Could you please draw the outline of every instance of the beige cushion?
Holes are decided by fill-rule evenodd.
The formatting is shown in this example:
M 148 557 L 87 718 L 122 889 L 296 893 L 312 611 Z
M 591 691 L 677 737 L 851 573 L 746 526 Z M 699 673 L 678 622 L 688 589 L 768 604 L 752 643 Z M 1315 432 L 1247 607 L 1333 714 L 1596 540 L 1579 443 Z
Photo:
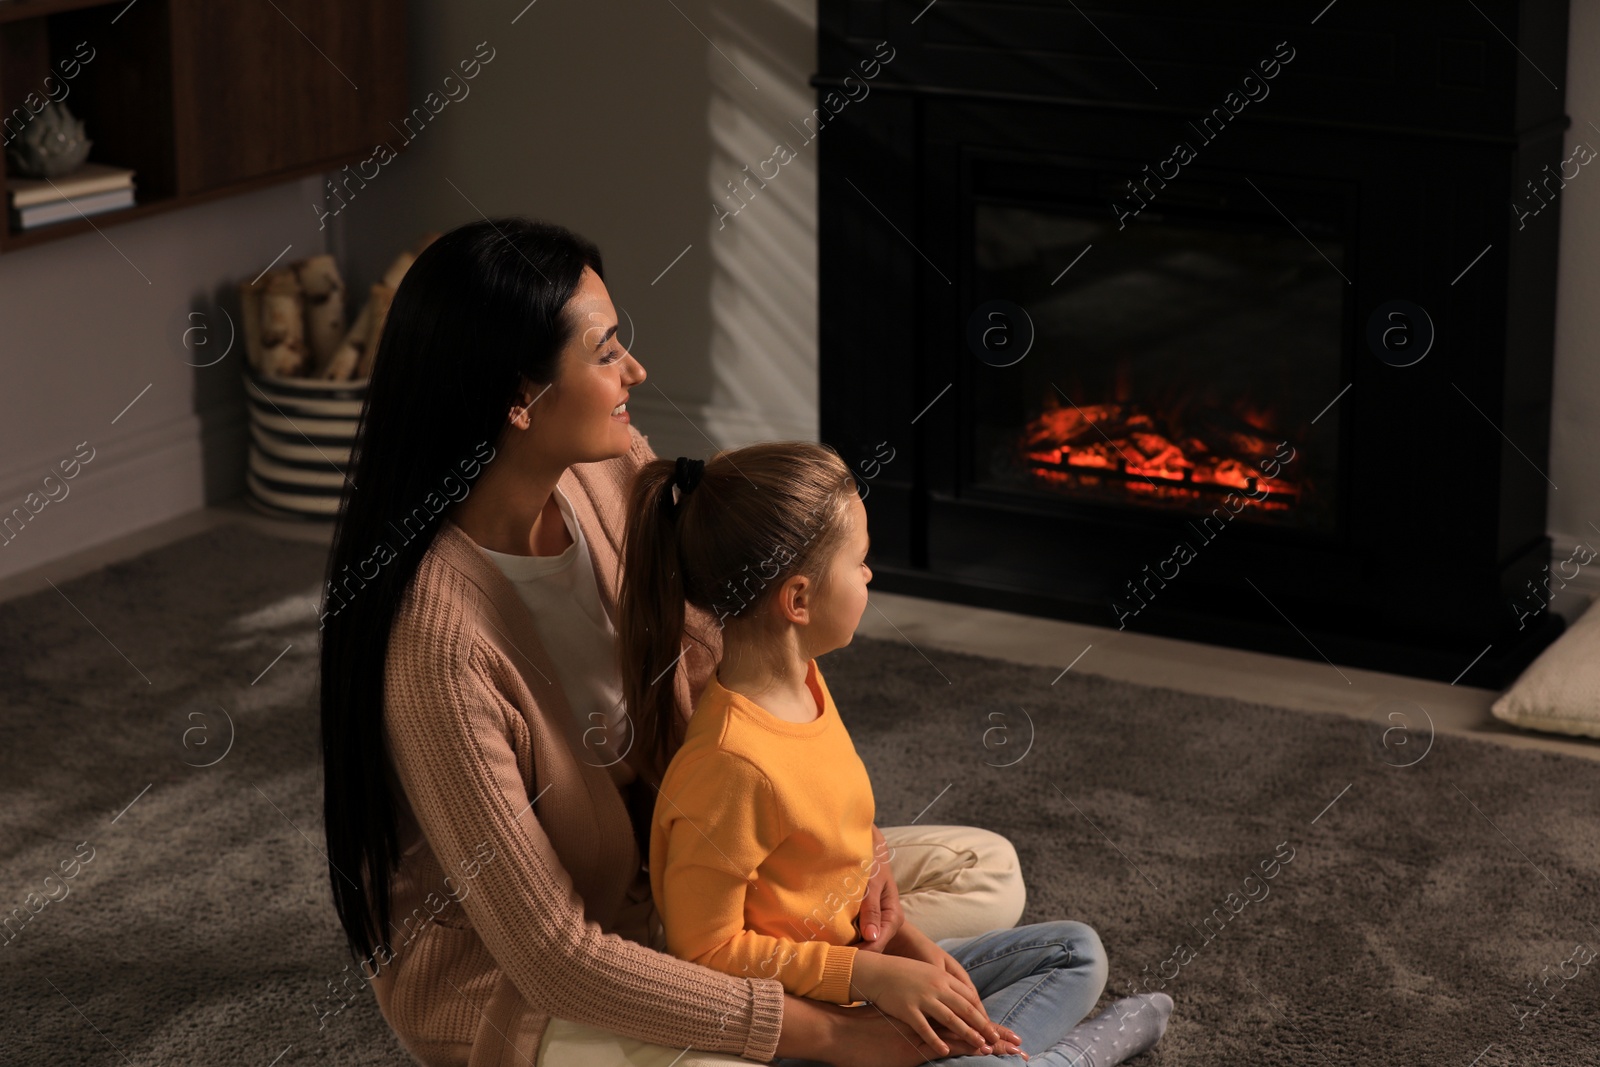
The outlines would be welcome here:
M 1517 727 L 1600 738 L 1600 597 L 1578 619 L 1523 672 L 1514 685 L 1492 705 L 1492 715 Z

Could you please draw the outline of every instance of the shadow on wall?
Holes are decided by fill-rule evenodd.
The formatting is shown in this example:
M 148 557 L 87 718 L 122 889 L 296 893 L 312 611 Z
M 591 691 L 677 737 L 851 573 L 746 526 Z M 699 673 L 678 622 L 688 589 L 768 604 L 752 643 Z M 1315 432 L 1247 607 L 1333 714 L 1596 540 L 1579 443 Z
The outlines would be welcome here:
M 230 275 L 191 296 L 181 322 L 170 328 L 177 333 L 176 358 L 191 370 L 191 405 L 200 430 L 200 475 L 204 500 L 208 505 L 236 497 L 245 492 L 245 425 L 240 416 L 246 407 L 245 390 L 237 363 L 244 358 L 244 342 L 239 330 L 243 320 L 239 305 L 236 276 Z M 239 273 L 255 272 L 252 264 Z
M 815 68 L 816 3 L 796 0 L 712 0 L 707 31 L 712 43 L 706 52 L 711 93 L 707 119 L 710 131 L 708 243 L 712 261 L 710 292 L 712 385 L 706 420 L 708 434 L 729 448 L 769 439 L 817 439 L 818 427 L 817 220 L 817 139 L 824 135 L 830 112 L 818 109 L 817 94 L 807 83 Z

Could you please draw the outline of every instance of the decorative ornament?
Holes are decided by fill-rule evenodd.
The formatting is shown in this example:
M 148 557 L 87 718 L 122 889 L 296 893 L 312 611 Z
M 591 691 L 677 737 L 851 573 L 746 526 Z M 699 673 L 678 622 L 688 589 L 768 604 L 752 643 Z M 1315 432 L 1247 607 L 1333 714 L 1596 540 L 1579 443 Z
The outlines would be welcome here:
M 86 160 L 93 142 L 86 137 L 82 120 L 76 118 L 61 102 L 51 101 L 30 121 L 7 148 L 7 158 L 14 175 L 31 178 L 52 178 L 62 176 L 79 168 Z

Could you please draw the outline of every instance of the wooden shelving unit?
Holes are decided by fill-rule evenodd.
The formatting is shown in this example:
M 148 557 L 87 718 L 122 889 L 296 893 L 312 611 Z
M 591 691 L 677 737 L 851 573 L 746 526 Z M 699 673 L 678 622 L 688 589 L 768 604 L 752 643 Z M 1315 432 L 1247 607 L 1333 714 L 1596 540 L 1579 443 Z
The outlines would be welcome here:
M 407 116 L 405 9 L 397 0 L 278 0 L 261 4 L 187 0 L 0 0 L 0 140 L 28 115 L 53 93 L 82 121 L 93 144 L 89 160 L 135 170 L 136 206 L 20 232 L 0 223 L 0 254 L 21 250 L 49 241 L 343 167 L 369 158 L 379 142 L 403 152 L 405 141 L 392 124 Z M 62 64 L 76 55 L 90 55 L 70 80 L 62 78 Z

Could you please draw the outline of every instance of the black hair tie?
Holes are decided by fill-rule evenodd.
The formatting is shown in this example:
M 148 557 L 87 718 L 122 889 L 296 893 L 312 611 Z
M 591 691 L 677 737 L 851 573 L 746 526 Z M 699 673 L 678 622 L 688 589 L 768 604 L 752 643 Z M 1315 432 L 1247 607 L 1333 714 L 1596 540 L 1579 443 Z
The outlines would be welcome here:
M 704 460 L 680 456 L 676 459 L 674 473 L 663 500 L 663 504 L 666 510 L 675 512 L 677 507 L 681 507 L 682 498 L 692 491 L 702 478 L 705 466 Z M 677 494 L 672 493 L 673 488 L 677 488 Z

